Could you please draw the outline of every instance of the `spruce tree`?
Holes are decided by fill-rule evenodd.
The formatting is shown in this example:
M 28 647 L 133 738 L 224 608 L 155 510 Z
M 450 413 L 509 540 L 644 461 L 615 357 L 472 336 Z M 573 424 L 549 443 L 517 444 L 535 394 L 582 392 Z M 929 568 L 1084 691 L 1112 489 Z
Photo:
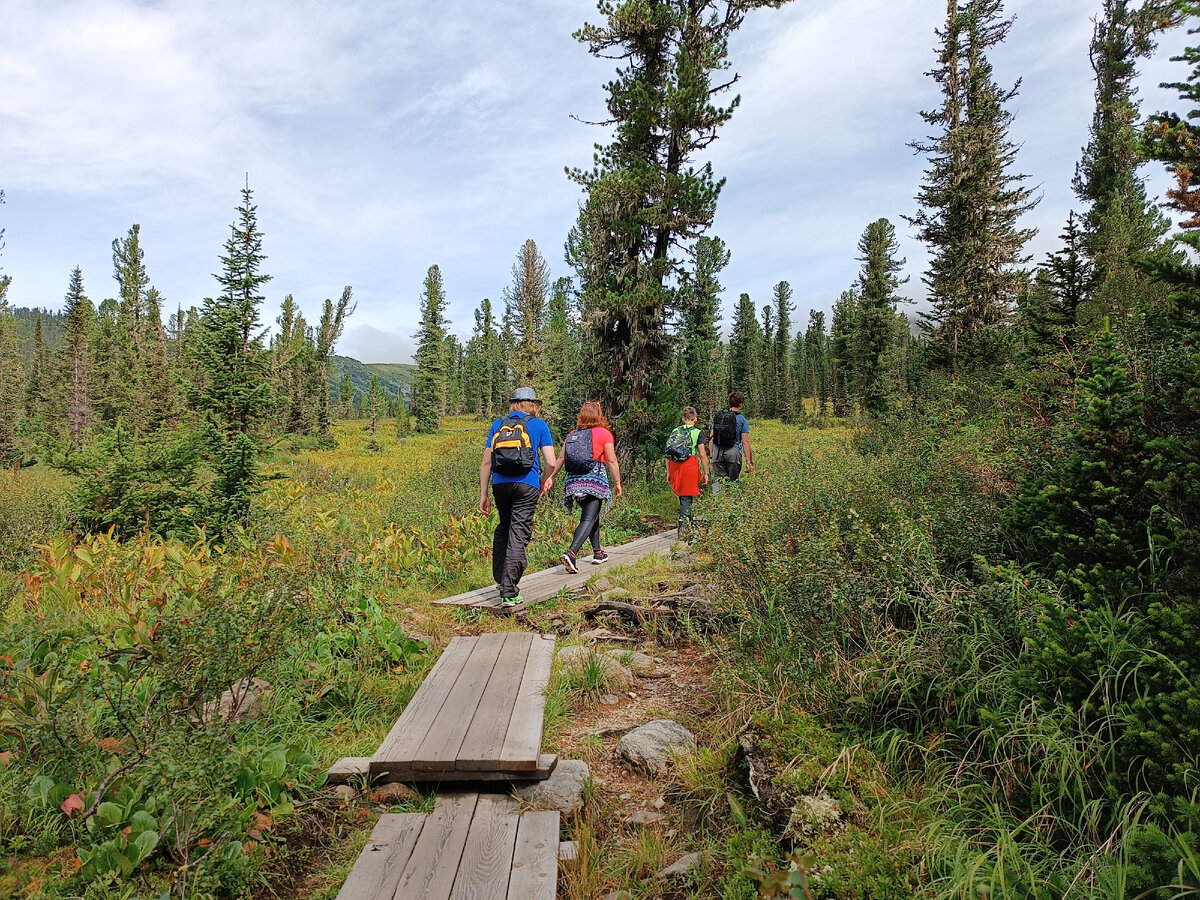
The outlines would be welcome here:
M 125 237 L 112 240 L 113 276 L 118 285 L 118 299 L 115 340 L 110 361 L 112 367 L 106 385 L 111 393 L 108 399 L 115 417 L 123 419 L 135 432 L 144 433 L 149 425 L 141 395 L 149 380 L 146 294 L 149 288 L 149 278 L 145 268 L 144 255 L 140 242 L 140 225 L 134 223 Z
M 221 257 L 222 272 L 215 276 L 222 290 L 216 298 L 205 298 L 201 307 L 196 351 L 198 362 L 206 377 L 202 388 L 194 391 L 193 404 L 207 425 L 210 459 L 217 476 L 212 486 L 214 509 L 219 526 L 245 521 L 253 494 L 258 490 L 260 478 L 257 458 L 261 447 L 258 433 L 272 406 L 267 355 L 263 347 L 259 316 L 264 297 L 260 292 L 271 277 L 261 271 L 265 259 L 252 192 L 248 185 L 242 189 L 242 203 Z
M 729 390 L 740 391 L 748 395 L 752 394 L 755 381 L 754 367 L 759 356 L 762 337 L 753 302 L 748 294 L 743 293 L 735 310 L 729 342 L 728 350 Z
M 773 289 L 774 302 L 775 338 L 773 352 L 775 415 L 785 422 L 793 421 L 797 397 L 796 388 L 793 382 L 791 352 L 791 311 L 795 308 L 791 300 L 793 292 L 788 281 L 779 281 Z
M 933 310 L 921 316 L 934 364 L 953 372 L 995 361 L 998 328 L 1005 324 L 1022 282 L 1023 247 L 1035 232 L 1017 227 L 1020 217 L 1038 202 L 1022 184 L 1026 176 L 1012 173 L 1017 149 L 1008 136 L 1013 116 L 1005 107 L 1016 96 L 1020 82 L 1007 91 L 996 85 L 987 53 L 1006 39 L 1012 21 L 1002 19 L 1002 0 L 949 0 L 946 27 L 937 33 L 942 42 L 937 67 L 929 73 L 943 90 L 942 107 L 921 116 L 941 133 L 910 145 L 928 157 L 928 166 L 917 199 L 920 209 L 916 215 L 906 218 L 929 248 L 930 262 L 924 278 Z
M 545 369 L 543 376 L 546 406 L 561 409 L 564 405 L 567 384 L 575 372 L 578 356 L 578 341 L 573 328 L 571 317 L 571 279 L 566 277 L 555 280 L 550 296 L 544 333 L 545 345 L 544 361 Z
M 723 290 L 719 275 L 729 262 L 731 255 L 721 238 L 705 236 L 700 238 L 693 247 L 690 271 L 684 283 L 683 291 L 686 297 L 686 308 L 681 327 L 678 377 L 683 404 L 695 406 L 702 421 L 711 421 L 711 417 L 724 406 L 727 391 L 720 356 L 720 297 Z
M 774 0 L 605 0 L 597 5 L 605 21 L 599 25 L 586 25 L 575 35 L 593 55 L 618 59 L 623 66 L 606 86 L 613 139 L 606 145 L 597 145 L 592 170 L 572 169 L 568 174 L 587 194 L 567 243 L 567 258 L 580 277 L 585 352 L 591 357 L 582 368 L 592 376 L 586 387 L 615 417 L 634 410 L 627 427 L 620 430 L 618 450 L 625 459 L 657 423 L 655 390 L 669 387 L 664 376 L 673 356 L 671 329 L 680 311 L 678 281 L 689 246 L 711 226 L 723 180 L 715 178 L 711 164 L 696 159 L 713 141 L 738 104 L 736 96 L 724 107 L 717 102 L 737 78 L 728 76 L 728 41 L 752 8 L 781 5 Z
M 856 324 L 859 299 L 854 289 L 842 292 L 832 309 L 831 320 L 831 332 L 829 340 L 829 368 L 830 390 L 834 415 L 845 416 L 852 411 L 852 387 L 856 378 L 855 365 L 857 361 L 855 350 Z
M 806 376 L 813 401 L 813 419 L 820 419 L 828 410 L 830 394 L 828 369 L 829 362 L 828 338 L 825 326 L 825 315 L 823 311 L 810 310 L 808 323 L 804 333 L 804 355 L 807 365 Z
M 1085 237 L 1072 210 L 1060 238 L 1063 244 L 1061 249 L 1048 255 L 1036 273 L 1035 282 L 1020 301 L 1020 317 L 1026 331 L 1027 343 L 1036 356 L 1071 348 L 1076 340 L 1081 309 L 1091 295 L 1095 279 L 1095 270 L 1085 251 Z
M 1176 23 L 1175 0 L 1145 0 L 1136 6 L 1132 0 L 1102 0 L 1102 16 L 1095 22 L 1089 57 L 1095 74 L 1095 104 L 1089 142 L 1077 167 L 1073 185 L 1076 195 L 1086 205 L 1082 220 L 1082 242 L 1094 273 L 1086 297 L 1077 307 L 1083 323 L 1095 323 L 1105 316 L 1123 317 L 1149 284 L 1136 262 L 1157 246 L 1169 228 L 1169 223 L 1148 198 L 1138 170 L 1143 161 L 1138 157 L 1136 127 L 1140 118 L 1135 86 L 1138 61 L 1154 53 L 1154 32 Z
M 61 398 L 59 409 L 64 418 L 67 434 L 74 450 L 79 450 L 92 423 L 93 362 L 92 337 L 96 311 L 85 293 L 81 268 L 77 266 L 72 271 L 65 299 L 65 337 L 59 351 L 58 370 Z
M 548 294 L 550 290 L 550 270 L 533 240 L 526 240 L 519 251 L 511 271 L 512 282 L 504 291 L 505 311 L 504 315 L 505 331 L 508 336 L 508 363 L 515 385 L 531 385 L 544 393 L 545 353 L 544 331 L 546 324 Z
M 418 344 L 415 355 L 416 371 L 413 382 L 413 411 L 416 419 L 415 430 L 419 433 L 432 433 L 437 431 L 445 414 L 447 386 L 446 331 L 447 324 L 444 314 L 446 303 L 441 273 L 437 264 L 429 268 L 425 279 L 421 300 L 421 321 L 419 329 L 413 336 Z
M 777 386 L 776 361 L 774 356 L 775 338 L 774 308 L 770 304 L 762 306 L 761 338 L 757 345 L 752 368 L 752 386 L 747 407 L 749 414 L 773 418 L 777 417 Z
M 45 425 L 45 409 L 48 397 L 48 380 L 49 370 L 46 351 L 42 315 L 40 309 L 36 312 L 32 348 L 32 356 L 26 381 L 25 398 L 25 412 L 27 419 L 35 423 L 35 427 L 40 431 Z
M 862 266 L 857 285 L 858 300 L 857 317 L 854 324 L 851 353 L 854 359 L 852 385 L 854 395 L 868 414 L 877 415 L 887 411 L 897 388 L 895 383 L 888 383 L 885 359 L 894 348 L 897 340 L 896 306 L 899 300 L 897 290 L 907 279 L 899 279 L 897 274 L 906 261 L 895 256 L 899 248 L 894 227 L 885 217 L 868 224 L 858 244 Z
M 370 440 L 367 445 L 369 450 L 378 451 L 383 449 L 377 440 L 378 421 L 383 400 L 381 384 L 377 375 L 372 374 L 367 396 L 367 411 L 369 426 Z

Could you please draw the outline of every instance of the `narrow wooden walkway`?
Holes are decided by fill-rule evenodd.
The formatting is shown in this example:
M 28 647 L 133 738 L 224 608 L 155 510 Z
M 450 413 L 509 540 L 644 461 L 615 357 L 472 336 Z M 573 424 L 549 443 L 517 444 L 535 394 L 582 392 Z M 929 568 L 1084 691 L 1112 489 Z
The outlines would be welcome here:
M 370 761 L 369 772 L 373 779 L 396 781 L 467 781 L 491 778 L 546 778 L 557 759 L 541 755 L 545 697 L 554 651 L 554 637 L 518 632 L 453 638 Z
M 556 896 L 560 814 L 556 812 L 520 812 L 518 801 L 507 795 L 449 793 L 439 796 L 437 809 L 431 814 L 386 814 L 381 817 L 369 841 L 339 893 L 337 900 L 550 900 Z
M 564 587 L 571 588 L 582 585 L 588 578 L 598 573 L 603 568 L 591 565 L 591 557 L 580 556 L 578 562 L 578 574 L 569 574 L 561 565 L 527 575 L 520 581 L 520 590 L 524 599 L 522 603 L 506 607 L 501 604 L 497 586 L 493 585 L 435 601 L 434 605 L 471 607 L 502 615 L 512 614 L 557 595 Z M 676 530 L 671 530 L 639 539 L 606 550 L 611 561 L 604 565 L 627 564 L 651 553 L 668 553 L 676 538 Z

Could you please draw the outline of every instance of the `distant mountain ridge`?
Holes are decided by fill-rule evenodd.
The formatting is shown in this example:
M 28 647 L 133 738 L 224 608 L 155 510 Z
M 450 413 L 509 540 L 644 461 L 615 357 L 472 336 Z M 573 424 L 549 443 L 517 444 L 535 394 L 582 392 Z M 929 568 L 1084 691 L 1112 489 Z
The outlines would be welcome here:
M 372 375 L 378 376 L 387 398 L 395 398 L 398 393 L 408 398 L 411 394 L 411 388 L 416 366 L 412 364 L 398 363 L 363 363 L 353 358 L 334 355 L 331 360 L 331 387 L 335 395 L 345 372 L 349 372 L 351 381 L 357 393 L 365 395 L 369 388 Z

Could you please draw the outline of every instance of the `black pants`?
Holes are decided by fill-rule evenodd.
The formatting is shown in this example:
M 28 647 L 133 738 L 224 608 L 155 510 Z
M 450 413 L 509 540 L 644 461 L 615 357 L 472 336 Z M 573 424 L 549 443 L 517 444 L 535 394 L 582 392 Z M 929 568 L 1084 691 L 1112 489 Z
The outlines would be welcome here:
M 532 532 L 533 520 L 540 492 L 537 487 L 521 483 L 492 484 L 492 489 L 495 506 L 499 515 L 499 522 L 493 537 L 493 576 L 499 587 L 500 596 L 504 598 L 517 596 L 519 581 L 526 567 L 526 551 Z
M 679 518 L 680 522 L 686 520 L 690 523 L 694 524 L 695 519 L 692 510 L 693 503 L 696 498 L 691 496 L 680 496 L 680 509 Z
M 575 502 L 581 507 L 581 517 L 580 522 L 574 532 L 570 547 L 571 552 L 577 552 L 582 546 L 585 540 L 590 539 L 594 554 L 601 551 L 600 536 L 600 514 L 604 501 L 599 498 L 589 496 L 581 498 L 576 497 Z

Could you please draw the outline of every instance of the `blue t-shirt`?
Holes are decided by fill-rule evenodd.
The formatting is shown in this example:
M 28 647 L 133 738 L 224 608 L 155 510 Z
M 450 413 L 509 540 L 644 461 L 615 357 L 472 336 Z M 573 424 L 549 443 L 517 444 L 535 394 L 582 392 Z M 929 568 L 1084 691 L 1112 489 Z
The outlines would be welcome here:
M 741 435 L 749 433 L 748 420 L 740 413 L 736 413 L 736 421 L 737 439 L 732 447 L 742 450 Z M 713 430 L 710 424 L 709 434 L 711 435 Z
M 553 446 L 553 441 L 549 427 L 542 419 L 523 413 L 514 411 L 508 415 L 527 419 L 525 426 L 535 450 L 533 469 L 521 476 L 503 475 L 493 472 L 491 481 L 495 484 L 503 484 L 524 483 L 540 489 L 541 449 L 547 446 Z M 502 418 L 498 418 L 493 422 L 484 447 L 490 447 L 494 436 L 501 426 Z

